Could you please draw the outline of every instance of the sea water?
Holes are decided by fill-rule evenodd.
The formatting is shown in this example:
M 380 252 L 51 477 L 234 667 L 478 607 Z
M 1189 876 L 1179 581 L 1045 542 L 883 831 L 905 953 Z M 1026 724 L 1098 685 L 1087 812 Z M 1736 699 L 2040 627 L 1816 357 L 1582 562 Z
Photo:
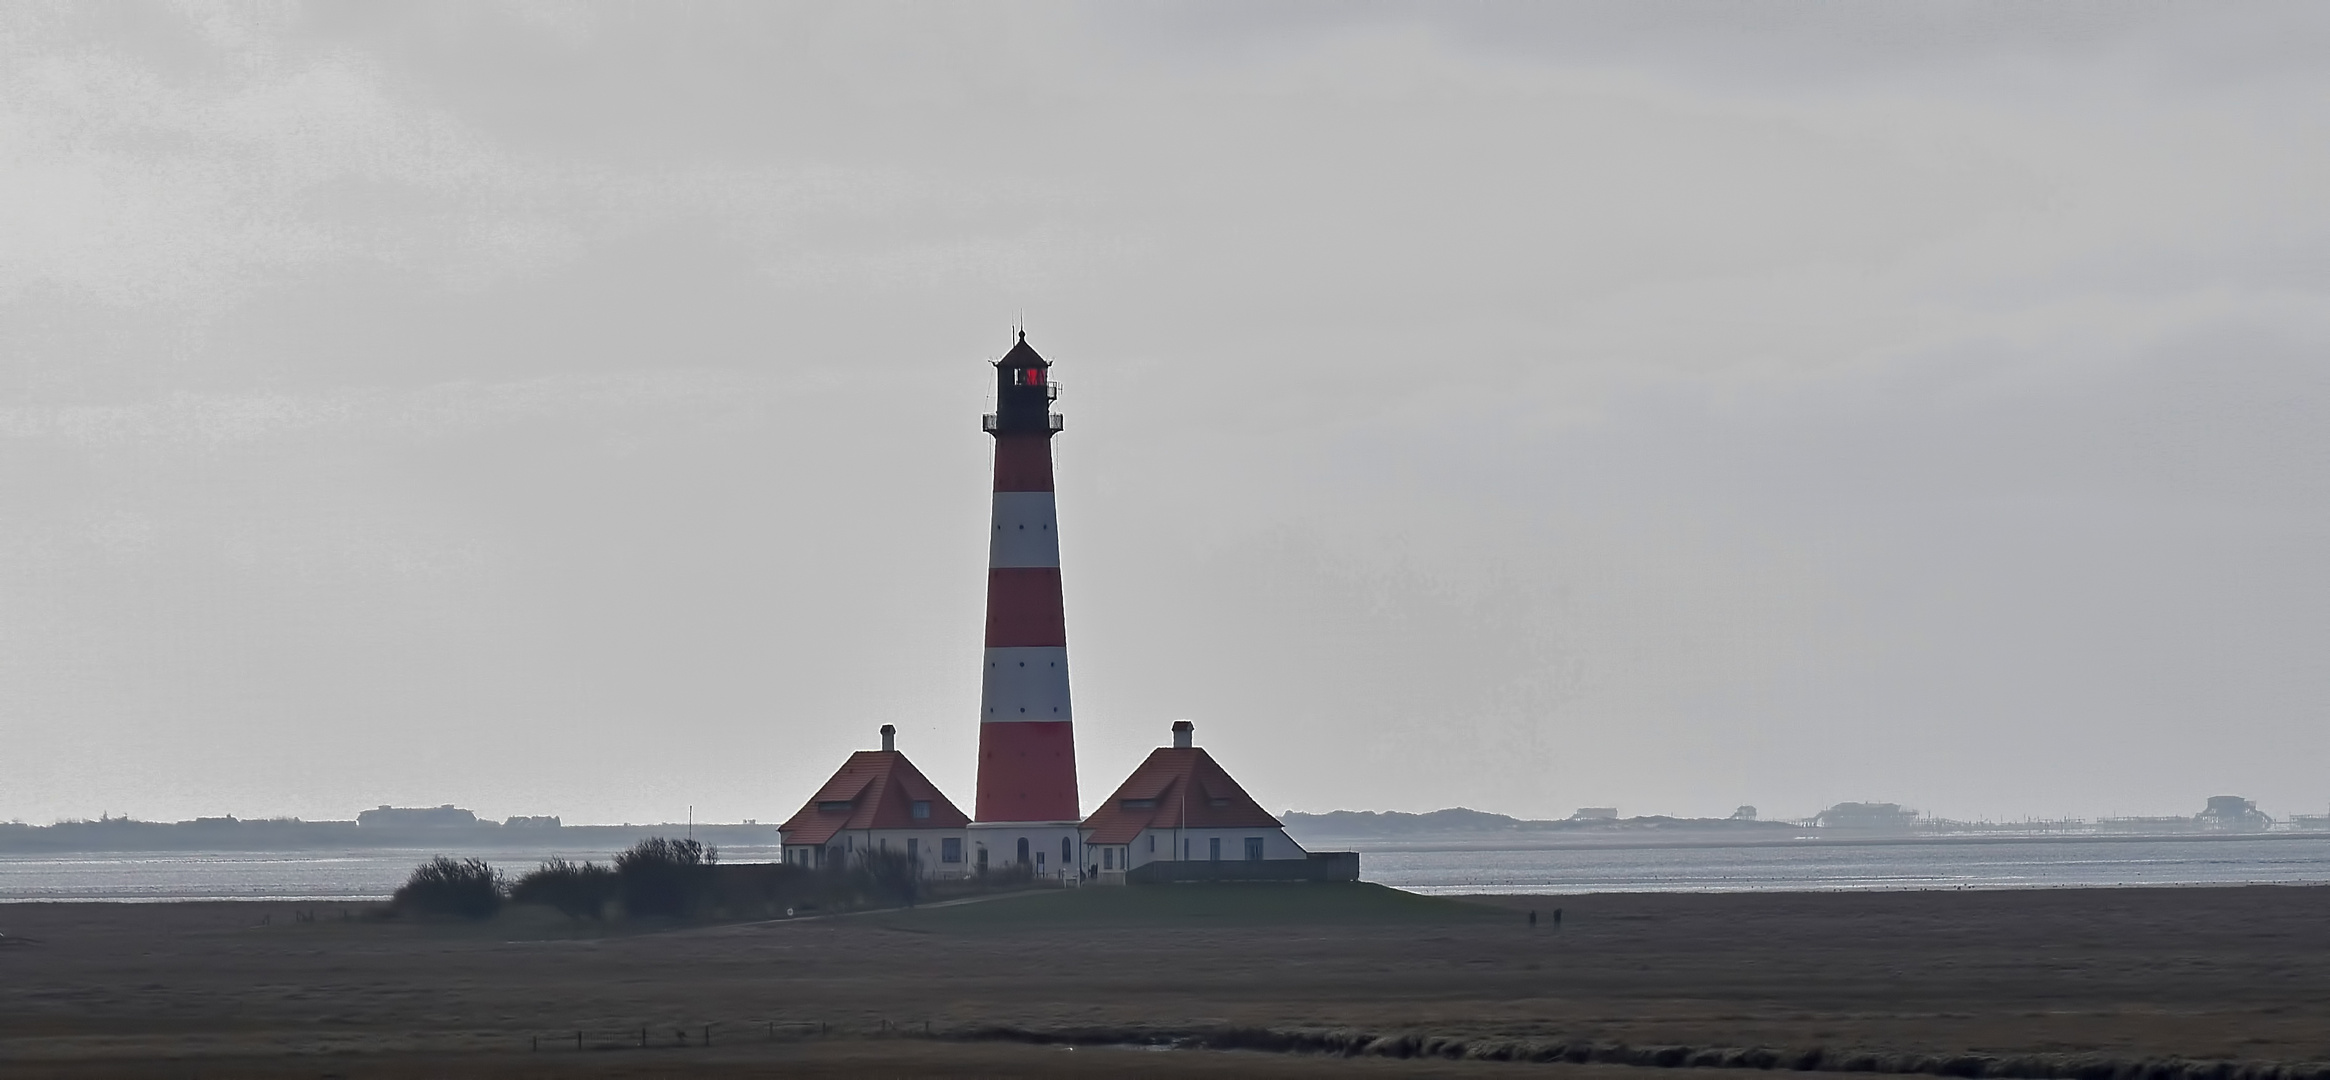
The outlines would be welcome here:
M 1538 847 L 1450 846 L 1321 842 L 1312 846 L 1360 849 L 1363 879 L 1423 894 L 1883 890 L 2330 883 L 2330 837 L 2247 837 L 2164 839 L 2099 838 L 1918 840 L 1891 842 L 1808 840 L 1794 843 Z M 609 852 L 502 847 L 454 851 L 379 849 L 333 852 L 263 853 L 210 852 L 0 854 L 0 902 L 250 900 L 357 903 L 383 900 L 420 863 L 437 854 L 483 858 L 513 877 L 551 857 L 608 862 Z M 776 848 L 722 847 L 725 862 L 775 861 Z
M 1362 878 L 1425 894 L 2000 889 L 2018 888 L 2330 883 L 2330 837 L 2264 837 L 2150 839 L 2118 838 L 1974 838 L 1885 842 L 1811 840 L 1749 845 L 1588 847 L 1495 850 L 1411 847 L 1369 851 L 1362 847 Z
M 146 902 L 212 900 L 359 902 L 385 900 L 416 866 L 436 856 L 483 859 L 513 878 L 553 857 L 610 864 L 612 853 L 537 847 L 500 847 L 472 849 L 372 849 L 304 852 L 0 853 L 0 902 L 51 901 Z M 722 846 L 722 861 L 745 862 L 775 861 L 781 857 L 776 847 Z

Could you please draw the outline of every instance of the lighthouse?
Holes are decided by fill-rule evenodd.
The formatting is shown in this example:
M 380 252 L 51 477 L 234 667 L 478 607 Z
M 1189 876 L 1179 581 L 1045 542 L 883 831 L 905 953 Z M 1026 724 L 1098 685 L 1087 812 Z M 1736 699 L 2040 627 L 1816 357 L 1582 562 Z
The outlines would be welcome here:
M 1028 345 L 1022 330 L 1005 356 L 996 363 L 996 411 L 983 417 L 982 426 L 994 438 L 994 479 L 974 822 L 970 825 L 974 867 L 1022 867 L 1047 880 L 1076 875 L 1081 867 L 1080 815 L 1050 439 L 1062 429 L 1062 418 L 1050 411 L 1058 389 L 1049 376 L 1050 364 Z

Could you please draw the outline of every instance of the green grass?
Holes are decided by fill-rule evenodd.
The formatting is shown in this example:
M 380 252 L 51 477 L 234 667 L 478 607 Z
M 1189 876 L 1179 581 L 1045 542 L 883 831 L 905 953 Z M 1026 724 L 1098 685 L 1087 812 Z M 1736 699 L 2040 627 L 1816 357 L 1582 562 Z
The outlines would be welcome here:
M 1472 903 L 1417 895 L 1373 884 L 1355 883 L 1236 883 L 1101 887 L 1048 891 L 950 907 L 921 909 L 880 916 L 882 923 L 902 929 L 942 932 L 1016 928 L 1121 927 L 1186 927 L 1278 925 L 1439 924 L 1519 918 L 1514 913 Z

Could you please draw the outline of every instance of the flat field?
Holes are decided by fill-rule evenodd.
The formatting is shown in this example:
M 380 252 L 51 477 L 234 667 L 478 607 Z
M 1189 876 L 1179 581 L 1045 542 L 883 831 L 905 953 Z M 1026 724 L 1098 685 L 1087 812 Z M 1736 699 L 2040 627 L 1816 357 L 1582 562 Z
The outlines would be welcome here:
M 878 1075 L 1641 1076 L 1654 1069 L 1606 1063 L 1662 1046 L 1664 1063 L 1789 1062 L 1847 1071 L 2008 1072 L 2087 1056 L 2124 1065 L 2182 1059 L 2264 1064 L 2330 1061 L 2330 887 L 2271 887 L 1826 894 L 1628 895 L 1435 900 L 1364 885 L 1241 886 L 1048 891 L 950 907 L 785 922 L 618 932 L 526 910 L 483 925 L 343 920 L 340 907 L 269 904 L 0 904 L 0 1075 Z M 1377 1053 L 1525 1054 L 1568 1045 L 1587 1065 L 1127 1047 L 1184 1037 L 1222 1045 L 1373 1046 Z

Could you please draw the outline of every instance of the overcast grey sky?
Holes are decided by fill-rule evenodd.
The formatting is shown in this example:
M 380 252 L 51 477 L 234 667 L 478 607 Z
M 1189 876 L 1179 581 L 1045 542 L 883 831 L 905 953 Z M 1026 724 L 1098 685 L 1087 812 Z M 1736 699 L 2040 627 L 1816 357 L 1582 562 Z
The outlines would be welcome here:
M 1806 815 L 1838 799 L 1894 800 L 1952 816 L 2194 812 L 2207 794 L 2242 792 L 2280 815 L 2330 807 L 2330 6 L 2205 3 L 1777 3 L 594 6 L 443 3 L 0 8 L 0 817 L 350 814 L 383 801 L 604 821 L 781 819 L 881 723 L 962 806 L 971 803 L 990 448 L 976 421 L 1014 321 L 1056 365 L 1069 430 L 1055 443 L 1084 796 L 1089 808 L 1180 718 L 1273 809 L 1475 807 L 1538 817 L 1603 803 L 1634 813 Z

